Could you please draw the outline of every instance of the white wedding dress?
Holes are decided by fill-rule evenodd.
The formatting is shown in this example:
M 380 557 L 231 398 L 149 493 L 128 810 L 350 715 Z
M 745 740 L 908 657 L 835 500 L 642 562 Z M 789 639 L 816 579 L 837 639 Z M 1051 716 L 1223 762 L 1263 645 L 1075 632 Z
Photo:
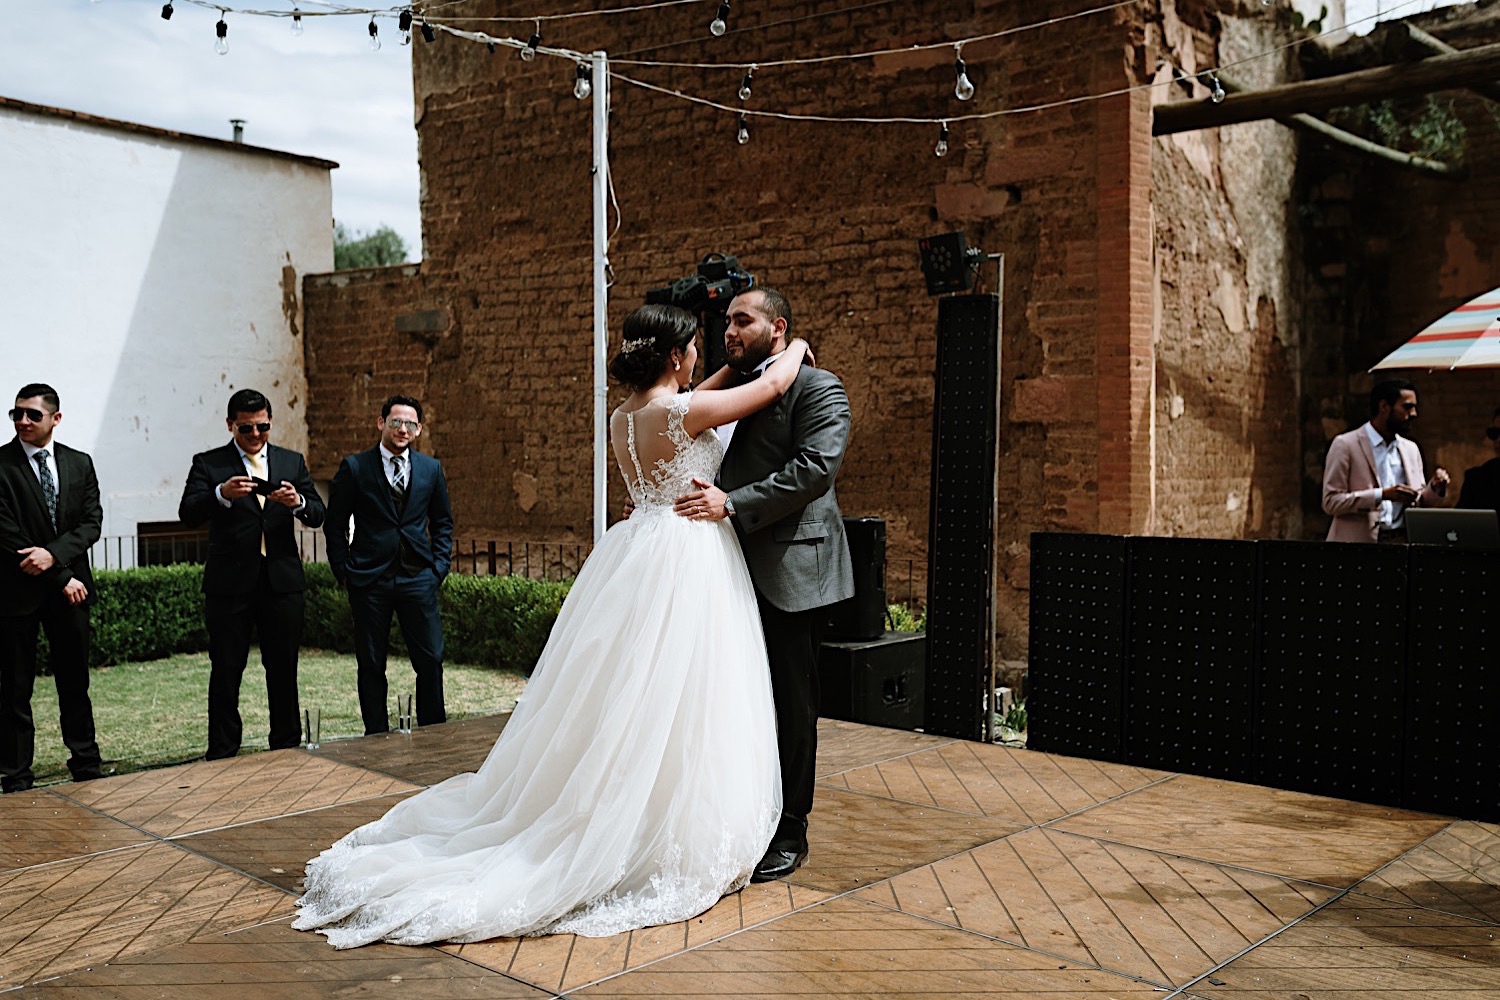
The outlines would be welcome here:
M 747 882 L 776 828 L 781 796 L 772 695 L 754 591 L 730 522 L 691 521 L 672 512 L 673 499 L 692 490 L 691 478 L 713 479 L 724 450 L 712 430 L 690 439 L 682 427 L 691 393 L 662 402 L 674 456 L 643 470 L 635 446 L 635 413 L 627 416 L 632 469 L 623 470 L 636 509 L 630 518 L 611 527 L 581 569 L 513 717 L 477 773 L 458 775 L 397 804 L 382 818 L 353 831 L 309 863 L 295 928 L 320 930 L 339 949 L 380 940 L 408 944 L 568 932 L 595 937 L 692 918 Z

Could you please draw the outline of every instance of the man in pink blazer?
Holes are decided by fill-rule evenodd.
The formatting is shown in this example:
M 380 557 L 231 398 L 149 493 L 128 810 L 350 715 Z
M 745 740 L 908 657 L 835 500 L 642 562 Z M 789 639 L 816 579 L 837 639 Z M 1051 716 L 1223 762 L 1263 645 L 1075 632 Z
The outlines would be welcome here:
M 1388 380 L 1375 384 L 1370 393 L 1370 421 L 1334 438 L 1325 463 L 1322 509 L 1333 518 L 1327 537 L 1327 541 L 1360 542 L 1405 542 L 1404 511 L 1411 506 L 1435 506 L 1445 493 L 1450 476 L 1439 467 L 1430 481 L 1425 479 L 1421 455 L 1416 443 L 1404 437 L 1417 415 L 1417 397 L 1414 384 L 1405 380 Z

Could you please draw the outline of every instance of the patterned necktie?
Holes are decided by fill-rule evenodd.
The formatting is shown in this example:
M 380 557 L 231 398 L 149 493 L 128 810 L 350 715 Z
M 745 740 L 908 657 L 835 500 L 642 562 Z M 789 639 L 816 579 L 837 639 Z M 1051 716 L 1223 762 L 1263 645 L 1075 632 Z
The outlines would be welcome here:
M 49 453 L 45 448 L 35 452 L 34 458 L 37 463 L 41 488 L 50 524 L 55 532 L 57 528 L 57 493 L 56 484 L 48 462 Z
M 246 454 L 245 459 L 254 477 L 263 480 L 268 479 L 267 469 L 264 449 L 254 454 Z M 264 532 L 264 526 L 262 526 L 262 533 L 260 541 L 260 554 L 264 557 L 267 553 Z M 253 494 L 259 506 L 264 509 L 266 501 L 265 495 Z
M 397 455 L 392 457 L 392 486 L 397 493 L 404 494 L 407 489 L 406 459 L 404 455 Z

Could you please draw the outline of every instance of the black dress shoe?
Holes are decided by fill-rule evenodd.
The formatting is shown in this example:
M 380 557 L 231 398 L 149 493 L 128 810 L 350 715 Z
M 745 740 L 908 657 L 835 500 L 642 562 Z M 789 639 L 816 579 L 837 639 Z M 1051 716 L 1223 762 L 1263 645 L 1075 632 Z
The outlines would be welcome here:
M 805 847 L 798 850 L 773 847 L 769 848 L 754 870 L 750 882 L 755 883 L 762 883 L 781 879 L 791 874 L 806 860 L 808 853 Z

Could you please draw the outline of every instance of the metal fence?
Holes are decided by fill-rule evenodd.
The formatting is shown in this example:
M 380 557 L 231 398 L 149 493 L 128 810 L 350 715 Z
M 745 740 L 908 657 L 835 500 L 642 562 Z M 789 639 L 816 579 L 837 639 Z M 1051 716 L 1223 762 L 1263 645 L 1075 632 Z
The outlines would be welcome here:
M 585 543 L 470 538 L 455 542 L 452 558 L 452 571 L 473 575 L 518 575 L 536 579 L 559 580 L 575 577 L 592 547 Z M 206 532 L 158 532 L 145 535 L 114 535 L 102 537 L 90 550 L 91 563 L 95 569 L 115 570 L 174 564 L 200 564 L 206 561 L 209 545 Z M 327 562 L 326 540 L 320 530 L 298 529 L 297 538 L 302 559 L 306 562 Z

